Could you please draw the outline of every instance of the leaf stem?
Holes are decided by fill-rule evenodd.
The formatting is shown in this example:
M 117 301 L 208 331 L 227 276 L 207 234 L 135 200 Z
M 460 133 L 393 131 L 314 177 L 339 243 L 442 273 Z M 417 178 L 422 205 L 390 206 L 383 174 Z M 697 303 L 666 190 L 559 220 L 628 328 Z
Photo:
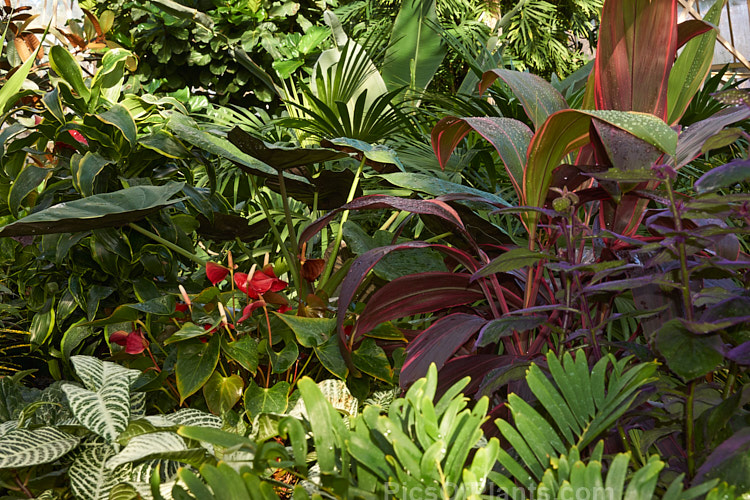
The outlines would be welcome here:
M 167 240 L 148 230 L 141 227 L 131 222 L 127 225 L 134 230 L 163 245 L 177 253 L 193 261 L 202 267 L 206 267 L 206 261 L 174 243 Z
M 678 240 L 676 244 L 679 256 L 680 266 L 680 273 L 683 303 L 685 311 L 685 315 L 688 321 L 693 321 L 693 313 L 692 300 L 690 290 L 689 275 L 687 265 L 687 256 L 684 238 L 682 234 L 683 229 L 681 217 L 676 205 L 674 193 L 670 179 L 666 179 L 665 183 L 670 203 L 670 210 L 673 216 L 675 224 L 675 228 L 679 234 Z
M 695 453 L 694 430 L 694 401 L 696 380 L 690 382 L 688 394 L 685 405 L 685 425 L 687 458 L 688 476 L 690 478 L 694 477 L 695 471 Z
M 333 247 L 324 271 L 319 282 L 324 285 L 331 276 L 338 252 L 343 236 L 343 227 L 348 218 L 349 210 L 345 210 L 341 217 L 337 233 L 335 238 Z M 364 156 L 357 170 L 348 195 L 347 198 L 347 204 L 353 200 L 365 163 L 365 159 Z

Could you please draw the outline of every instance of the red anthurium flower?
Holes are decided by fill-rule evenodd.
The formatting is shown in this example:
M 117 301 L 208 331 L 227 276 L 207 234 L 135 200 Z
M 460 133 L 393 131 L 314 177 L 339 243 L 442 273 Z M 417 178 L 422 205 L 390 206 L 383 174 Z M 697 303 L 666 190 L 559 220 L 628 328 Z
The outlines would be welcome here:
M 254 310 L 258 308 L 262 307 L 266 305 L 265 301 L 261 299 L 253 302 L 247 305 L 243 310 L 243 314 L 237 323 L 240 323 L 250 318 Z
M 235 273 L 234 278 L 236 284 L 239 289 L 251 298 L 257 299 L 266 292 L 277 292 L 286 288 L 288 284 L 276 277 L 271 266 L 267 266 L 261 270 L 255 271 L 249 280 L 247 273 Z
M 149 344 L 140 329 L 135 330 L 130 332 L 129 333 L 121 330 L 112 333 L 109 340 L 121 346 L 125 347 L 125 352 L 129 354 L 139 354 L 143 352 Z
M 206 275 L 213 285 L 215 285 L 224 280 L 229 273 L 230 270 L 227 268 L 218 264 L 209 261 L 206 265 Z
M 175 312 L 185 313 L 189 311 L 189 307 L 188 304 L 182 303 L 176 303 L 175 308 Z
M 279 314 L 283 314 L 293 309 L 292 308 L 292 307 L 288 305 L 283 305 L 278 308 L 277 311 Z

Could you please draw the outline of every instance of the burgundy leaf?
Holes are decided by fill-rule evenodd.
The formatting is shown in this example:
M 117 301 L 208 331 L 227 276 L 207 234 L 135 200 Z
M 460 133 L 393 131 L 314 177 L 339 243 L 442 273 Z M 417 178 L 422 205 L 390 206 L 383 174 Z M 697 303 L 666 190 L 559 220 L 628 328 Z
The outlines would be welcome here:
M 457 382 L 468 375 L 471 380 L 464 390 L 464 394 L 472 394 L 476 392 L 482 383 L 487 374 L 496 369 L 512 364 L 517 360 L 522 359 L 517 357 L 508 355 L 483 354 L 479 355 L 469 355 L 456 357 L 447 362 L 439 372 L 439 376 L 438 387 L 436 396 L 438 397 Z
M 714 26 L 703 20 L 691 19 L 679 23 L 677 27 L 677 48 L 681 47 L 693 38 L 714 29 Z
M 750 449 L 750 428 L 746 427 L 741 429 L 718 446 L 698 470 L 694 479 L 694 484 L 699 484 L 711 477 L 715 477 L 715 473 L 720 472 L 726 462 L 732 460 L 736 460 L 738 456 L 746 454 Z
M 750 365 L 750 341 L 747 341 L 732 349 L 725 354 L 725 357 L 733 361 L 738 364 L 748 366 L 746 365 Z
M 377 291 L 369 300 L 357 323 L 355 336 L 358 337 L 367 333 L 379 324 L 390 320 L 418 314 L 427 313 L 471 303 L 485 297 L 480 287 L 470 282 L 471 275 L 467 273 L 429 272 L 400 277 L 388 283 Z M 344 312 L 340 303 L 339 310 L 340 317 Z
M 706 141 L 713 136 L 724 127 L 743 120 L 750 118 L 750 106 L 744 106 L 740 107 L 732 107 L 724 109 L 705 119 L 691 125 L 679 136 L 676 155 L 676 167 L 679 168 L 685 165 L 701 154 L 701 149 Z
M 426 375 L 430 364 L 435 363 L 438 370 L 472 337 L 486 324 L 487 320 L 474 315 L 462 313 L 456 313 L 441 318 L 419 335 L 407 348 L 406 358 L 399 378 L 401 387 L 405 388 L 418 379 Z
M 458 249 L 436 244 L 430 244 L 416 241 L 381 247 L 373 249 L 358 257 L 352 264 L 342 284 L 339 299 L 337 318 L 338 332 L 344 346 L 347 340 L 343 328 L 345 314 L 359 286 L 370 271 L 383 257 L 393 251 L 415 248 L 433 248 L 449 256 L 466 267 L 470 272 L 474 272 L 480 265 L 468 254 Z

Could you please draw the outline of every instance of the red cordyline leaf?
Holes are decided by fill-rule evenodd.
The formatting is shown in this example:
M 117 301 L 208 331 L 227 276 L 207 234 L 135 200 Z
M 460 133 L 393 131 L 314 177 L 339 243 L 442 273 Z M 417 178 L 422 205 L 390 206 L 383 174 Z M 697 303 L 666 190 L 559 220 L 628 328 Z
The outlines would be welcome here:
M 110 335 L 110 341 L 125 348 L 125 352 L 129 354 L 139 354 L 143 352 L 148 345 L 148 341 L 144 337 L 143 332 L 139 329 L 137 329 L 128 333 L 122 330 L 114 332 Z
M 224 280 L 231 270 L 221 265 L 209 261 L 206 265 L 206 275 L 211 283 L 215 285 L 219 283 Z
M 79 132 L 75 130 L 69 130 L 69 134 L 77 141 L 82 144 L 88 146 L 88 142 L 86 138 Z

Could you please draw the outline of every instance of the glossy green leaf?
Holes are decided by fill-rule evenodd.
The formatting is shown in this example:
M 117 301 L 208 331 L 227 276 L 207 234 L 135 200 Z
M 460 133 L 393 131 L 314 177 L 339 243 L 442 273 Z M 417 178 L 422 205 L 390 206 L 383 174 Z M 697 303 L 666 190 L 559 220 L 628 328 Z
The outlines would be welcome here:
M 332 334 L 336 327 L 336 320 L 333 318 L 322 318 L 304 317 L 275 313 L 274 314 L 291 328 L 300 344 L 305 347 L 317 347 L 324 343 Z
M 349 371 L 340 349 L 338 336 L 330 336 L 326 342 L 312 349 L 320 362 L 330 373 L 343 380 L 348 376 Z
M 492 260 L 475 273 L 474 277 L 485 277 L 498 272 L 509 272 L 533 265 L 544 259 L 550 259 L 550 256 L 544 253 L 532 251 L 522 248 L 517 248 L 506 251 Z
M 166 130 L 157 130 L 157 131 L 139 138 L 138 142 L 141 146 L 155 151 L 166 157 L 173 158 L 186 158 L 190 157 L 190 153 L 181 142 Z
M 71 171 L 74 183 L 84 197 L 91 196 L 94 194 L 94 184 L 97 176 L 104 168 L 104 167 L 112 162 L 97 153 L 89 151 L 83 156 L 76 154 L 71 158 Z
M 175 369 L 177 388 L 181 398 L 181 402 L 201 388 L 211 376 L 215 369 L 219 359 L 220 343 L 220 335 L 214 334 L 208 342 L 193 341 L 180 343 L 178 347 L 177 358 Z
M 412 86 L 420 90 L 426 89 L 446 54 L 446 48 L 442 43 L 441 37 L 435 32 L 439 24 L 434 0 L 403 0 L 392 29 L 390 41 L 386 50 L 382 72 L 383 78 L 389 90 L 394 90 L 403 86 Z
M 255 339 L 248 335 L 246 335 L 235 341 L 229 342 L 222 338 L 221 350 L 228 357 L 236 362 L 255 376 L 258 365 L 258 360 L 257 343 Z
M 167 338 L 163 343 L 166 345 L 206 335 L 207 331 L 204 327 L 195 325 L 191 322 L 185 322 L 180 329 Z
M 40 43 L 33 53 L 5 82 L 0 89 L 0 114 L 7 112 L 15 102 L 14 98 L 21 88 L 35 63 L 38 52 L 42 47 L 42 43 Z M 45 37 L 47 32 L 45 30 Z
M 36 313 L 33 318 L 29 331 L 30 334 L 29 341 L 32 347 L 37 347 L 45 343 L 51 334 L 54 328 L 55 318 L 55 310 L 51 308 L 49 311 Z
M 73 352 L 81 343 L 85 339 L 95 334 L 93 327 L 82 324 L 87 320 L 83 317 L 82 319 L 70 326 L 63 335 L 61 342 L 60 349 L 63 360 L 68 360 Z
M 184 187 L 183 183 L 171 182 L 162 186 L 136 186 L 110 193 L 99 194 L 61 204 L 56 205 L 23 218 L 0 229 L 0 236 L 16 236 L 84 231 L 99 228 L 119 226 L 142 218 L 151 213 L 181 200 L 170 198 Z
M 262 413 L 284 413 L 288 405 L 288 397 L 290 386 L 286 381 L 278 382 L 270 388 L 263 388 L 251 381 L 244 393 L 243 400 L 246 412 L 251 419 Z
M 714 48 L 717 36 L 717 30 L 713 29 L 687 42 L 676 59 L 669 74 L 667 97 L 668 111 L 668 123 L 673 124 L 678 122 L 702 84 L 709 72 L 714 54 Z M 726 0 L 716 0 L 709 10 L 702 17 L 704 21 L 718 26 Z
M 276 178 L 278 172 L 273 168 L 243 152 L 228 140 L 206 132 L 198 128 L 194 122 L 184 115 L 173 114 L 168 122 L 168 127 L 182 140 L 200 148 L 210 153 L 215 154 L 230 160 L 239 166 Z M 311 184 L 306 178 L 285 173 L 285 177 L 307 184 Z
M 211 412 L 217 415 L 222 415 L 227 411 L 233 408 L 242 396 L 244 385 L 242 378 L 238 375 L 234 374 L 227 377 L 222 376 L 219 372 L 215 372 L 203 387 L 203 393 L 208 407 Z
M 458 193 L 469 193 L 483 198 L 493 203 L 509 206 L 508 202 L 498 195 L 468 186 L 444 180 L 431 175 L 409 172 L 396 172 L 394 173 L 384 174 L 378 175 L 391 184 L 403 188 L 428 194 L 435 197 L 447 194 Z M 525 151 L 524 149 L 523 158 L 525 163 Z
M 525 113 L 531 120 L 537 130 L 552 113 L 568 108 L 566 101 L 560 93 L 550 83 L 536 75 L 505 69 L 495 69 L 484 73 L 479 89 L 482 93 L 499 77 L 509 86 L 513 94 L 522 103 Z
M 134 120 L 127 108 L 119 104 L 115 104 L 111 108 L 104 112 L 94 115 L 98 120 L 106 124 L 112 125 L 120 131 L 128 142 L 131 148 L 135 145 L 137 138 L 137 128 Z
M 666 360 L 667 366 L 685 381 L 689 381 L 701 377 L 714 370 L 723 360 L 723 344 L 720 336 L 716 334 L 708 335 L 700 335 L 690 332 L 686 326 L 678 319 L 673 319 L 664 324 L 655 334 L 656 344 L 657 349 Z
M 77 94 L 85 100 L 89 100 L 90 92 L 84 82 L 81 68 L 77 62 L 69 52 L 63 47 L 55 44 L 50 50 L 49 58 L 51 66 L 55 71 L 59 75 L 69 84 Z
M 39 167 L 33 164 L 27 164 L 20 173 L 11 185 L 8 197 L 8 204 L 13 214 L 17 217 L 22 204 L 24 200 L 30 193 L 34 191 L 48 178 L 52 175 L 53 171 L 47 168 Z
M 373 339 L 367 338 L 361 344 L 359 348 L 352 353 L 352 357 L 356 368 L 365 373 L 375 378 L 389 383 L 393 382 L 394 373 L 387 356 L 383 350 Z

